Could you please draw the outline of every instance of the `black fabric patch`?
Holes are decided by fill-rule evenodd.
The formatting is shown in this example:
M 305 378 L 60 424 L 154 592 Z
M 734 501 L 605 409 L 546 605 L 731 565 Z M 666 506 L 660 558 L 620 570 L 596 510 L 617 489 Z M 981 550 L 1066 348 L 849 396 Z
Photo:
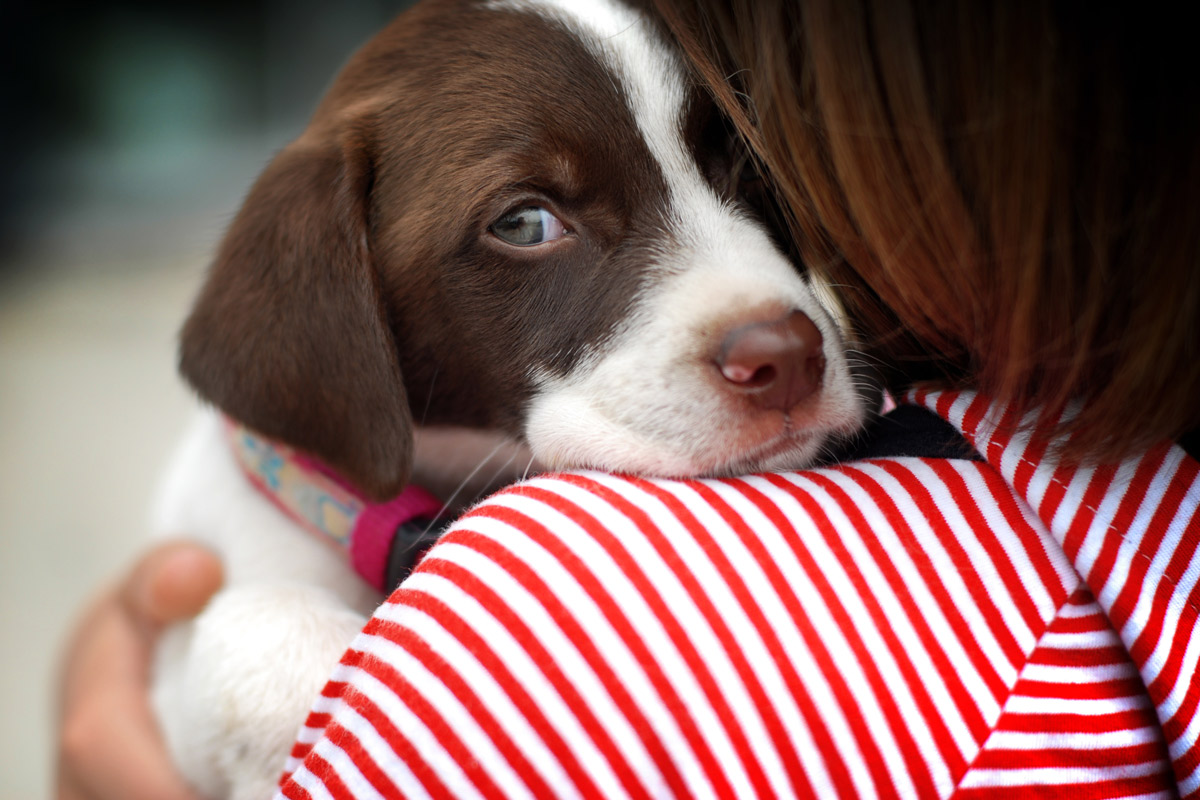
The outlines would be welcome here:
M 1200 428 L 1186 433 L 1178 440 L 1178 444 L 1182 447 L 1189 456 L 1196 460 L 1200 460 Z
M 846 449 L 838 455 L 838 461 L 848 461 L 881 458 L 912 457 L 956 459 L 983 461 L 982 457 L 961 433 L 952 425 L 924 407 L 905 405 L 897 408 L 873 421 L 858 438 L 848 444 Z
M 449 521 L 438 521 L 421 518 L 415 518 L 400 525 L 393 535 L 385 577 L 385 589 L 389 592 L 395 589 L 411 572 L 430 547 L 437 541 L 448 526 Z
M 863 433 L 837 454 L 836 461 L 844 461 L 894 457 L 950 458 L 983 461 L 982 457 L 957 429 L 928 409 L 920 406 L 905 405 L 897 408 L 872 422 Z M 1200 428 L 1186 433 L 1178 439 L 1177 443 L 1191 458 L 1200 460 Z

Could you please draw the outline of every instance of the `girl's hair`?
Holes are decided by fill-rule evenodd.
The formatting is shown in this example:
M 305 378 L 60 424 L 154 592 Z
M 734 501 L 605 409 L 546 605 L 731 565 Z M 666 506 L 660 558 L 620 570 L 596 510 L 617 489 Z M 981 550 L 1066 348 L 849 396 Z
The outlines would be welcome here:
M 893 389 L 922 378 L 978 388 L 1023 410 L 1039 407 L 1056 414 L 1077 398 L 1087 401 L 1068 428 L 1074 433 L 1066 455 L 1087 459 L 1118 457 L 1200 427 L 1200 82 L 1186 25 L 1109 5 L 997 0 L 656 0 L 656 5 L 699 76 L 736 126 L 783 202 L 797 248 L 809 267 L 840 287 L 866 347 L 898 370 L 888 379 Z

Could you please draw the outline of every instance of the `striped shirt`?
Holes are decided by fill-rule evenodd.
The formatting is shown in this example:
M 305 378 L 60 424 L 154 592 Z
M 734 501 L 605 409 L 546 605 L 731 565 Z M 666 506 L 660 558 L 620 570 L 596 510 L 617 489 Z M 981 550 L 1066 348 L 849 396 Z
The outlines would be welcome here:
M 673 482 L 588 472 L 540 477 L 496 494 L 464 516 L 375 614 L 340 663 L 299 734 L 281 787 L 286 798 L 688 798 L 1033 796 L 1083 798 L 1200 798 L 1199 616 L 1200 465 L 1170 443 L 1121 464 L 1068 469 L 985 399 L 970 393 L 914 393 L 905 401 L 930 408 L 964 434 L 983 459 L 879 457 L 801 472 Z

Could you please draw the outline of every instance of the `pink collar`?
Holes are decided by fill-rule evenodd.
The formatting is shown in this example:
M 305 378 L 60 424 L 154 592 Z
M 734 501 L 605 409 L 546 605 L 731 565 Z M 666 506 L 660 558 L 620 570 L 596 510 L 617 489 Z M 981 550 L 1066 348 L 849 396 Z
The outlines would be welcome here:
M 399 496 L 383 503 L 371 503 L 321 463 L 282 444 L 259 436 L 236 422 L 226 419 L 226 431 L 235 459 L 250 481 L 282 511 L 303 527 L 347 551 L 353 568 L 369 583 L 385 593 L 391 591 L 438 536 L 441 527 L 435 524 L 443 513 L 443 505 L 426 490 L 410 484 Z

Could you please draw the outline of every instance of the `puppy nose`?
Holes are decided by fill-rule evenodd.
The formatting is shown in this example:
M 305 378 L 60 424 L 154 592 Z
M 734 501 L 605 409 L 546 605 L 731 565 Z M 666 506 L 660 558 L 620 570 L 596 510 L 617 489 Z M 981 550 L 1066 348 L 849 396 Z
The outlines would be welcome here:
M 787 412 L 818 389 L 825 369 L 822 334 L 811 319 L 801 311 L 797 310 L 778 320 L 748 324 L 731 330 L 723 340 L 716 364 L 726 382 L 736 390 L 750 396 L 764 408 Z

